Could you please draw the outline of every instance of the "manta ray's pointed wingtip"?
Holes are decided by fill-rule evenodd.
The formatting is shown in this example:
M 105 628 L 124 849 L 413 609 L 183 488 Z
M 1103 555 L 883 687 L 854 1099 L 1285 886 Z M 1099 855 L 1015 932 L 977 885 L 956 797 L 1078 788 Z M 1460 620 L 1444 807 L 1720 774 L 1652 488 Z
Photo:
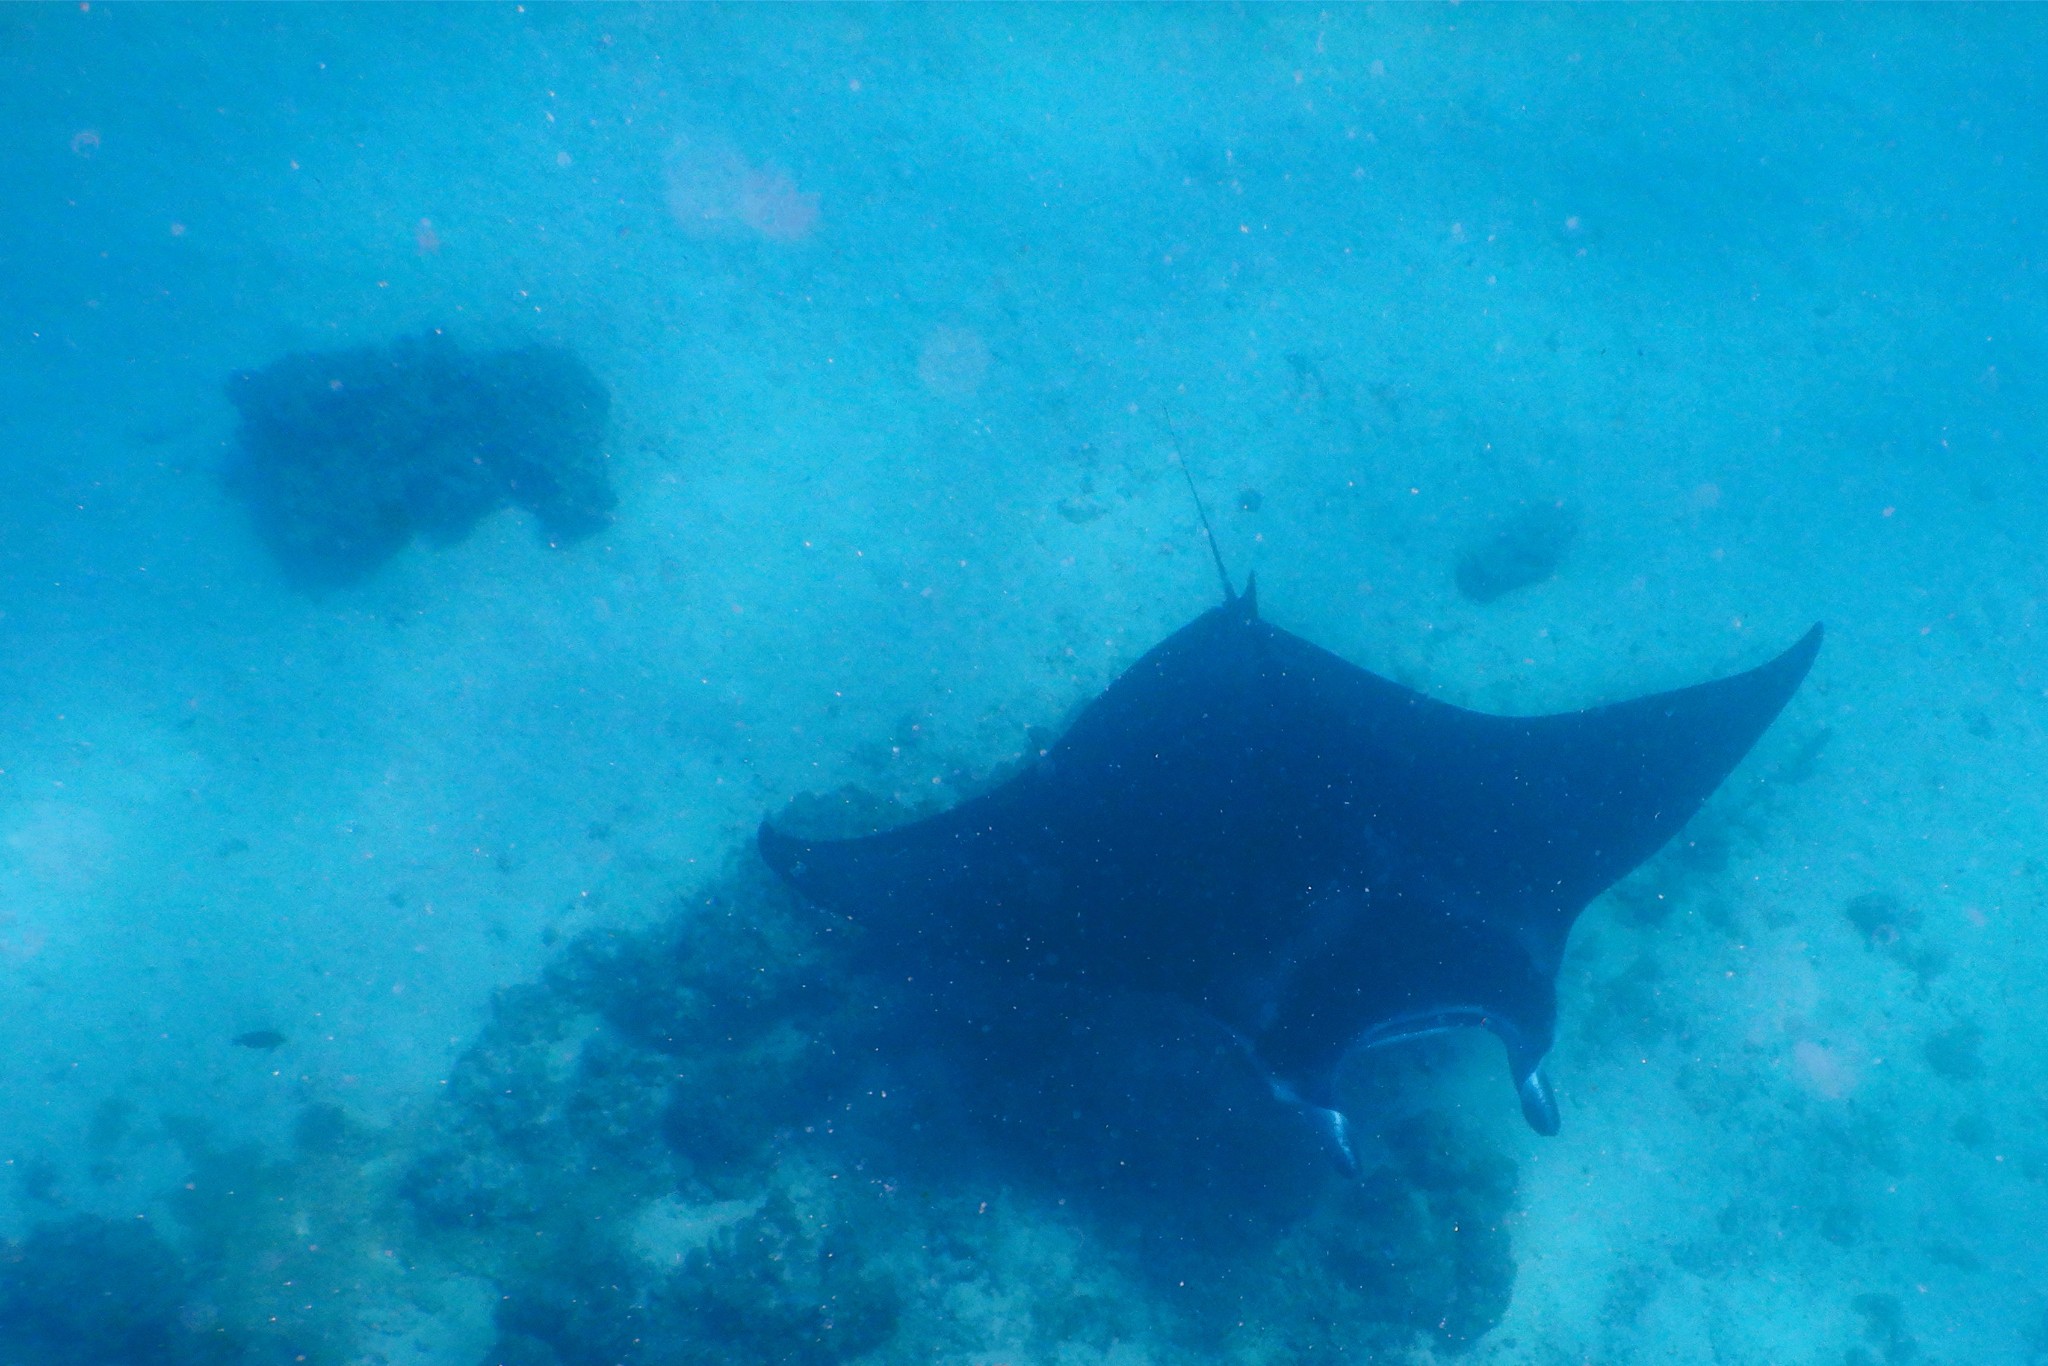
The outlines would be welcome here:
M 1777 707 L 1781 707 L 1801 685 L 1817 657 L 1823 643 L 1824 625 L 1816 621 L 1798 638 L 1775 655 L 1735 678 L 1751 680 L 1751 686 L 1759 697 L 1767 694 L 1775 696 L 1776 702 L 1769 715 L 1775 716 Z M 1765 716 L 1762 723 L 1767 725 L 1770 717 Z
M 1795 642 L 1764 668 L 1778 670 L 1792 677 L 1792 687 L 1802 681 L 1818 654 L 1824 639 L 1824 624 L 1817 621 Z

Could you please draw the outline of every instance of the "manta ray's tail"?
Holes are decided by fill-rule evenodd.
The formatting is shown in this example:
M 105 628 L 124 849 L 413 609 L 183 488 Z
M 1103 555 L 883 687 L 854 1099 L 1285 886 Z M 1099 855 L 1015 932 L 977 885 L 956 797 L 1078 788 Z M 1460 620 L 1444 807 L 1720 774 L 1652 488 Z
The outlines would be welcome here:
M 1220 552 L 1220 548 L 1183 451 L 1169 410 L 1162 404 L 1162 413 L 1175 447 L 1176 461 L 1182 473 L 1197 512 L 1204 538 L 1210 551 L 1223 590 L 1225 605 L 1237 602 L 1239 598 Z M 1247 593 L 1251 589 L 1248 580 Z

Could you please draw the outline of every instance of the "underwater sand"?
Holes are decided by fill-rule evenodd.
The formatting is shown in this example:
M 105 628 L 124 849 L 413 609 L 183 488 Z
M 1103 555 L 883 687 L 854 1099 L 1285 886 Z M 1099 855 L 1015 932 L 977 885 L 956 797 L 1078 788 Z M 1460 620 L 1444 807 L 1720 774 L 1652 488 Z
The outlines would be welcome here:
M 91 9 L 0 12 L 0 450 L 0 1162 L 0 1339 L 21 1360 L 1104 1362 L 1307 1359 L 1825 1363 L 2048 1360 L 2048 672 L 2042 444 L 2044 19 L 2031 9 Z M 1672 686 L 1758 662 L 1820 618 L 1830 643 L 1793 707 L 1678 842 L 1583 917 L 1560 983 L 1559 1137 L 1528 1134 L 1485 1038 L 1431 1052 L 1375 1186 L 1313 1185 L 1309 1211 L 1236 1241 L 1127 1194 L 1090 1206 L 966 1126 L 915 1140 L 876 1102 L 828 1133 L 789 1080 L 841 1017 L 808 1006 L 699 1047 L 665 1042 L 735 978 L 665 995 L 657 967 L 741 963 L 803 979 L 805 921 L 750 861 L 754 824 L 797 794 L 843 786 L 926 803 L 1012 759 L 1215 593 L 1161 408 L 1269 618 L 1365 666 L 1464 705 L 1535 713 Z M 310 598 L 285 583 L 219 479 L 234 425 L 225 378 L 289 352 L 375 345 L 440 326 L 474 347 L 568 346 L 611 388 L 613 527 L 553 552 L 511 511 L 448 550 L 415 545 L 361 587 Z M 1546 501 L 1576 513 L 1554 572 L 1480 602 L 1458 587 L 1460 560 Z M 674 1065 L 737 1105 L 724 1148 L 672 1118 Z M 132 1334 L 92 1340 L 50 1307 L 92 1296 Z

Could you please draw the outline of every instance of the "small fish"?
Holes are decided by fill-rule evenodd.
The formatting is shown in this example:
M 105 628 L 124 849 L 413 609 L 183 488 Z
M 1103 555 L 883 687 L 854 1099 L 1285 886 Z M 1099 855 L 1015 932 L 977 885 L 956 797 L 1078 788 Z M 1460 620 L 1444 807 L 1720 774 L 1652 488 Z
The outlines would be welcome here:
M 273 1050 L 284 1044 L 287 1040 L 285 1035 L 273 1029 L 262 1029 L 239 1034 L 231 1041 L 235 1045 L 251 1049 L 267 1051 Z

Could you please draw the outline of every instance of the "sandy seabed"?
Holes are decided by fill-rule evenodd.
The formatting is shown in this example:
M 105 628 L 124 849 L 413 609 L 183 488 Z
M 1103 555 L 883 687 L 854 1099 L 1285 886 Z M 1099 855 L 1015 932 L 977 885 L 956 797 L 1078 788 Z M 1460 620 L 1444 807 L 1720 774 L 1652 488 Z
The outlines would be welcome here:
M 94 8 L 2 15 L 0 359 L 0 1114 L 0 1342 L 10 1360 L 443 1362 L 1387 1360 L 1901 1363 L 2048 1359 L 2044 709 L 2040 99 L 2034 10 L 371 10 Z M 1404 1059 L 1366 1180 L 1348 1184 L 1229 1128 L 1148 1127 L 1062 1076 L 979 1084 L 958 1058 L 879 1064 L 863 983 L 750 859 L 754 823 L 799 793 L 852 787 L 920 809 L 1012 761 L 1215 592 L 1163 415 L 1169 412 L 1236 572 L 1257 571 L 1266 616 L 1365 666 L 1465 706 L 1536 713 L 1677 685 L 1761 660 L 1821 618 L 1830 642 L 1803 694 L 1698 821 L 1580 922 L 1561 984 L 1560 1137 L 1527 1134 L 1483 1038 Z M 508 509 L 449 547 L 413 544 L 361 585 L 310 595 L 286 582 L 221 479 L 236 425 L 226 380 L 288 354 L 380 345 L 440 327 L 472 348 L 568 347 L 610 391 L 610 528 L 563 546 Z M 1221 1064 L 1161 1029 L 1162 1075 L 1234 1085 Z M 1114 1135 L 1012 1123 L 1051 1093 Z

